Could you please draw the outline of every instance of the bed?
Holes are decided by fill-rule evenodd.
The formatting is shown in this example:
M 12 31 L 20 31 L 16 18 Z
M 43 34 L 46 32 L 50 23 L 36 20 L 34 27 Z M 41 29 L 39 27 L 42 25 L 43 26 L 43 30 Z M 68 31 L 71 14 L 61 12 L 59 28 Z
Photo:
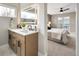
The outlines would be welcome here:
M 48 39 L 51 40 L 52 40 L 59 43 L 66 44 L 68 43 L 68 39 L 67 35 L 69 34 L 69 31 L 65 29 L 52 28 L 51 30 L 48 30 Z

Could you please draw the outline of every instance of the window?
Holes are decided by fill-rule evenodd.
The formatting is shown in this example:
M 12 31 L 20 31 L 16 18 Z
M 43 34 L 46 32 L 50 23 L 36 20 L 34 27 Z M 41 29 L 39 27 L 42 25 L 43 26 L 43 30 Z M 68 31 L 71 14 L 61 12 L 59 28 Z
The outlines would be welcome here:
M 11 17 L 15 17 L 15 9 L 2 6 L 0 6 L 0 16 L 6 16 Z
M 71 17 L 58 17 L 58 27 L 61 28 L 69 29 L 70 21 L 69 22 L 70 18 Z

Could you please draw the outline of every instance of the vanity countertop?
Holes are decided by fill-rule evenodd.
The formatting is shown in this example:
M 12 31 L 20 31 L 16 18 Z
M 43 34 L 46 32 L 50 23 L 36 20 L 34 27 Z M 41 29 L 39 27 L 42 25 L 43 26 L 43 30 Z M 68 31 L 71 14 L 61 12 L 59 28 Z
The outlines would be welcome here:
M 28 35 L 39 32 L 37 31 L 29 31 L 21 29 L 10 29 L 9 27 L 8 31 L 9 30 L 16 33 L 24 36 Z

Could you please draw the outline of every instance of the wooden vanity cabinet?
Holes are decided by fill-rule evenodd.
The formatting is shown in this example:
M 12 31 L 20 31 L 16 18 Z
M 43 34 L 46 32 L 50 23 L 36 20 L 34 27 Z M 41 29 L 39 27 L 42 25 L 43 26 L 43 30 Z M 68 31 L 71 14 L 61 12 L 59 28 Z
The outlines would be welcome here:
M 25 36 L 20 35 L 14 32 L 9 31 L 9 41 L 8 41 L 10 48 L 17 54 L 15 55 L 21 56 L 25 56 Z
M 26 55 L 29 56 L 37 56 L 38 54 L 38 33 L 32 33 L 34 34 L 27 35 L 26 38 Z
M 22 56 L 37 56 L 38 54 L 38 33 L 34 33 L 29 35 L 23 36 L 14 32 L 10 31 L 9 32 L 9 41 L 8 41 L 10 48 L 17 54 L 15 55 Z

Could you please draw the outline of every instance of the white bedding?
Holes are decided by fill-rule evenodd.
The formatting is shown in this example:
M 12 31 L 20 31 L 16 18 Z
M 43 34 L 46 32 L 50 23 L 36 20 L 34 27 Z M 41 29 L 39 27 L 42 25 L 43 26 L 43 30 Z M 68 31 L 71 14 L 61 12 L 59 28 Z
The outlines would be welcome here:
M 67 33 L 68 35 L 69 33 L 67 30 L 63 29 L 52 28 L 51 30 L 47 30 L 49 31 L 47 32 L 51 34 L 50 38 L 51 36 L 51 39 L 54 38 L 64 43 L 65 45 L 68 41 L 67 37 Z M 49 35 L 49 34 L 48 33 L 48 35 Z

